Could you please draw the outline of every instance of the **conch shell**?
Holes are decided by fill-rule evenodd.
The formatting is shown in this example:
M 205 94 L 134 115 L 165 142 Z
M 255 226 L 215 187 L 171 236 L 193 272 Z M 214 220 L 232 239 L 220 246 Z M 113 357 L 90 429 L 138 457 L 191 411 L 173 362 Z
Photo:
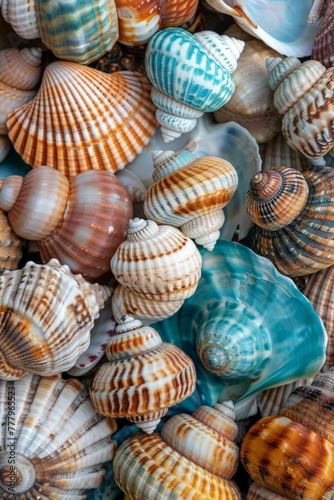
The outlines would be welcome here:
M 164 423 L 160 434 L 155 433 L 151 435 L 138 434 L 126 440 L 120 447 L 116 453 L 113 464 L 115 480 L 122 490 L 127 494 L 129 499 L 141 498 L 147 500 L 155 500 L 166 498 L 213 500 L 237 500 L 242 498 L 236 484 L 231 480 L 237 469 L 239 458 L 239 450 L 233 441 L 236 437 L 238 428 L 234 421 L 235 416 L 232 402 L 228 401 L 222 404 L 217 404 L 212 407 L 204 406 L 198 407 L 192 415 L 178 414 L 170 418 Z
M 220 235 L 220 231 L 225 219 L 222 208 L 227 205 L 236 189 L 238 184 L 238 175 L 231 163 L 218 157 L 206 156 L 199 158 L 187 150 L 182 150 L 176 153 L 172 151 L 158 151 L 153 153 L 154 170 L 153 175 L 153 183 L 147 191 L 143 207 L 146 217 L 160 224 L 166 224 L 178 228 L 190 238 L 194 238 L 196 243 L 211 251 Z

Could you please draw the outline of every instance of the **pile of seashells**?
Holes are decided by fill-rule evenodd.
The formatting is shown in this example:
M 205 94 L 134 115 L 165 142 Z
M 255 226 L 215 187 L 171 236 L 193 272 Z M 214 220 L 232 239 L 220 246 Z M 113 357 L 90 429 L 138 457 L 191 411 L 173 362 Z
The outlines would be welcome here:
M 317 500 L 334 498 L 334 116 L 334 3 L 329 0 L 189 0 L 185 1 L 63 0 L 0 0 L 0 422 L 0 499 L 101 500 L 253 500 Z

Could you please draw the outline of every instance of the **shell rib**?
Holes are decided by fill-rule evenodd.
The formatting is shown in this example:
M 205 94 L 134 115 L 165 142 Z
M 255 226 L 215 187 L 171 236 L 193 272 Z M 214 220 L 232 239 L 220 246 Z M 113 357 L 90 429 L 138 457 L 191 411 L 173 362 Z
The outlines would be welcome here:
M 129 163 L 142 150 L 154 133 L 156 126 L 154 115 L 155 109 L 150 99 L 150 86 L 146 79 L 138 73 L 125 71 L 107 74 L 89 67 L 74 63 L 62 61 L 57 61 L 48 65 L 43 75 L 42 83 L 36 96 L 30 103 L 15 110 L 9 117 L 7 124 L 10 138 L 15 148 L 26 162 L 34 167 L 45 165 L 59 170 L 68 177 L 72 177 L 85 170 L 100 169 L 115 172 Z
M 118 429 L 115 420 L 103 418 L 96 414 L 90 403 L 88 395 L 80 381 L 73 379 L 63 381 L 60 376 L 44 377 L 30 374 L 17 382 L 0 381 L 0 416 L 2 428 L 0 443 L 0 495 L 2 499 L 11 500 L 18 498 L 35 499 L 39 498 L 61 500 L 71 499 L 84 500 L 87 496 L 86 490 L 98 487 L 102 483 L 105 473 L 101 464 L 113 459 L 117 446 L 111 435 Z

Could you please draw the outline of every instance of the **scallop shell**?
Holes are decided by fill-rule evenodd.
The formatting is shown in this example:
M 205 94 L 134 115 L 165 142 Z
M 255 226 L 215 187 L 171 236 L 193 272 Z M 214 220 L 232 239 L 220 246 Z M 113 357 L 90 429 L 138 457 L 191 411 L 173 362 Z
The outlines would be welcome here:
M 43 74 L 42 82 L 36 97 L 26 105 L 22 106 L 11 113 L 7 122 L 9 136 L 15 148 L 27 163 L 35 167 L 46 165 L 59 170 L 67 176 L 72 177 L 85 170 L 100 169 L 114 172 L 121 169 L 137 155 L 148 142 L 157 127 L 154 116 L 155 109 L 150 99 L 150 86 L 145 78 L 135 72 L 121 72 L 107 74 L 86 66 L 64 61 L 57 61 L 48 65 Z
M 83 385 L 77 380 L 62 380 L 60 376 L 44 377 L 31 374 L 15 382 L 0 381 L 0 417 L 3 430 L 0 442 L 0 495 L 2 499 L 11 500 L 18 498 L 53 498 L 59 500 L 71 499 L 85 500 L 87 489 L 96 488 L 102 483 L 105 473 L 102 467 L 103 463 L 112 460 L 117 446 L 111 435 L 118 429 L 115 420 L 102 418 L 93 409 Z
M 0 209 L 0 272 L 4 270 L 13 270 L 18 268 L 19 264 L 22 257 L 22 249 L 24 241 L 14 233 L 8 221 L 7 215 L 4 211 Z
M 234 500 L 241 499 L 240 492 L 231 479 L 236 471 L 239 454 L 237 446 L 233 442 L 237 433 L 237 427 L 234 421 L 233 405 L 229 402 L 218 404 L 212 408 L 204 406 L 198 408 L 193 415 L 181 414 L 171 417 L 163 426 L 160 433 L 149 436 L 142 434 L 135 435 L 124 442 L 117 451 L 113 464 L 114 472 L 116 481 L 129 498 L 145 498 L 145 500 L 156 500 L 164 498 L 215 500 Z
M 81 275 L 73 275 L 67 266 L 61 266 L 57 260 L 53 259 L 46 265 L 40 265 L 30 261 L 21 270 L 6 271 L 0 276 L 1 334 L 0 379 L 15 380 L 30 372 L 43 376 L 58 374 L 73 367 L 77 359 L 89 346 L 90 334 L 93 324 L 110 293 L 109 289 L 96 284 L 92 285 L 84 280 Z
M 320 24 L 317 30 L 316 36 L 313 43 L 311 58 L 320 61 L 326 68 L 333 67 L 334 63 L 334 47 L 332 34 L 334 27 L 334 9 L 331 1 L 327 0 L 313 0 L 312 6 L 309 12 L 308 18 L 308 22 L 312 24 L 320 20 Z

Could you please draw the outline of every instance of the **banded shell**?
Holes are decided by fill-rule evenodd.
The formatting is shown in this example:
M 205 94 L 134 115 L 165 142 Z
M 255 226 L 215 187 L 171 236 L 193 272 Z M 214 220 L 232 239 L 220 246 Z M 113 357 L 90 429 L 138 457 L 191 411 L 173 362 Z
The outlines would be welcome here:
M 333 114 L 334 110 L 334 101 L 333 97 L 334 87 L 334 68 L 326 69 L 319 61 L 309 60 L 302 63 L 295 57 L 284 58 L 267 58 L 267 69 L 269 77 L 269 85 L 274 91 L 274 104 L 279 113 L 283 115 L 282 124 L 282 132 L 289 146 L 308 159 L 316 161 L 322 158 L 334 145 L 334 136 L 332 130 L 334 126 Z
M 90 332 L 101 308 L 110 295 L 109 289 L 96 284 L 92 285 L 83 279 L 81 275 L 74 275 L 67 266 L 61 266 L 55 258 L 46 265 L 40 265 L 30 261 L 21 270 L 4 271 L 0 278 L 0 337 L 1 341 L 0 366 L 0 379 L 15 380 L 30 372 L 43 376 L 48 376 L 60 373 L 73 367 L 79 356 L 88 348 L 90 341 Z
M 333 221 L 334 213 L 334 172 L 332 168 L 316 166 L 301 173 L 294 169 L 285 167 L 275 167 L 259 173 L 253 177 L 249 187 L 246 202 L 246 207 L 250 217 L 255 223 L 252 235 L 252 247 L 255 252 L 270 259 L 281 273 L 291 276 L 303 276 L 331 266 L 334 262 L 334 241 L 331 236 L 334 231 Z
M 244 438 L 241 448 L 241 459 L 247 471 L 255 482 L 273 492 L 293 500 L 301 499 L 308 500 L 329 498 L 333 495 L 334 483 L 334 458 L 333 399 L 334 389 L 332 368 L 327 372 L 318 376 L 311 386 L 301 386 L 292 392 L 280 416 L 262 418 L 249 431 Z
M 117 446 L 111 436 L 117 429 L 116 420 L 103 418 L 94 411 L 82 383 L 74 379 L 62 380 L 60 376 L 44 377 L 30 374 L 15 382 L 0 381 L 0 416 L 3 429 L 0 442 L 0 495 L 2 499 L 11 500 L 18 498 L 53 498 L 59 500 L 73 499 L 84 500 L 88 489 L 97 488 L 103 481 L 105 474 L 102 464 L 113 459 Z
M 180 28 L 167 28 L 155 34 L 150 40 L 147 47 L 145 59 L 145 66 L 147 75 L 153 86 L 151 97 L 157 108 L 156 118 L 161 127 L 161 132 L 165 142 L 172 141 L 183 133 L 191 131 L 196 125 L 197 119 L 205 112 L 212 112 L 220 108 L 230 99 L 234 89 L 234 84 L 230 74 L 237 68 L 237 60 L 244 46 L 244 42 L 225 36 L 221 36 L 212 31 L 202 31 L 193 35 Z
M 163 425 L 160 435 L 156 433 L 152 435 L 138 434 L 126 440 L 118 449 L 113 464 L 114 473 L 116 481 L 129 499 L 142 498 L 146 500 L 161 500 L 165 498 L 216 500 L 232 500 L 241 499 L 240 491 L 231 479 L 236 471 L 238 464 L 239 451 L 234 442 L 238 429 L 234 421 L 235 415 L 230 401 L 223 404 L 217 404 L 212 408 L 205 406 L 199 407 L 192 415 L 180 414 L 172 417 Z
M 153 179 L 154 183 L 149 188 L 146 194 L 143 208 L 146 217 L 160 224 L 167 224 L 178 228 L 190 238 L 194 238 L 196 243 L 209 250 L 213 249 L 216 242 L 220 235 L 220 231 L 225 219 L 222 208 L 227 205 L 232 197 L 238 185 L 238 175 L 232 164 L 218 157 L 206 156 L 198 158 L 189 151 L 182 150 L 176 153 L 172 151 L 158 151 L 153 153 L 153 160 L 154 166 Z
M 14 233 L 8 221 L 7 215 L 4 211 L 0 209 L 0 272 L 6 269 L 11 270 L 17 269 L 19 267 L 19 263 L 22 257 L 22 248 L 24 244 L 24 241 Z
M 125 315 L 121 322 L 116 328 L 116 334 L 108 343 L 106 353 L 109 362 L 101 366 L 94 377 L 90 391 L 91 400 L 94 407 L 101 414 L 112 417 L 125 417 L 148 433 L 152 433 L 161 419 L 167 412 L 168 408 L 184 400 L 194 391 L 196 382 L 196 374 L 192 360 L 175 345 L 164 343 L 156 330 L 148 326 L 143 326 L 141 322 Z
M 25 39 L 41 38 L 43 42 L 58 58 L 84 64 L 92 62 L 111 48 L 118 38 L 118 22 L 115 4 L 114 0 L 106 1 L 76 0 L 72 2 L 61 1 L 55 2 L 51 0 L 41 2 L 37 0 L 20 0 L 16 1 L 6 0 L 0 4 L 2 16 L 12 27 L 18 35 Z
M 320 21 L 313 44 L 311 56 L 312 58 L 321 62 L 327 68 L 333 67 L 334 63 L 334 47 L 332 34 L 334 27 L 334 12 L 332 2 L 329 0 L 313 0 L 312 6 L 308 15 L 308 22 L 312 24 L 316 22 Z
M 83 171 L 93 169 L 102 169 L 114 172 L 123 168 L 142 150 L 154 133 L 156 126 L 154 115 L 155 109 L 150 99 L 150 86 L 146 79 L 138 73 L 125 71 L 107 74 L 89 67 L 70 62 L 57 61 L 48 65 L 44 72 L 40 88 L 35 98 L 27 104 L 17 109 L 9 115 L 7 123 L 9 136 L 15 148 L 27 163 L 34 167 L 45 165 L 59 170 L 69 178 Z
M 130 315 L 144 323 L 149 323 L 169 316 L 179 309 L 187 298 L 195 292 L 201 273 L 202 258 L 193 241 L 175 228 L 165 225 L 159 226 L 153 221 L 136 218 L 130 220 L 127 239 L 120 244 L 111 260 L 111 269 L 114 276 L 120 284 L 116 289 L 112 301 L 113 314 L 118 323 L 124 314 Z
M 67 264 L 73 272 L 82 274 L 86 278 L 96 278 L 106 273 L 110 269 L 109 262 L 119 244 L 125 239 L 129 221 L 132 214 L 132 204 L 125 187 L 112 173 L 99 170 L 86 171 L 69 180 L 58 171 L 48 167 L 42 167 L 29 171 L 24 178 L 17 176 L 9 176 L 0 181 L 0 207 L 8 212 L 8 220 L 15 233 L 26 239 L 37 241 L 42 261 L 46 262 L 53 257 L 58 259 L 62 264 Z

